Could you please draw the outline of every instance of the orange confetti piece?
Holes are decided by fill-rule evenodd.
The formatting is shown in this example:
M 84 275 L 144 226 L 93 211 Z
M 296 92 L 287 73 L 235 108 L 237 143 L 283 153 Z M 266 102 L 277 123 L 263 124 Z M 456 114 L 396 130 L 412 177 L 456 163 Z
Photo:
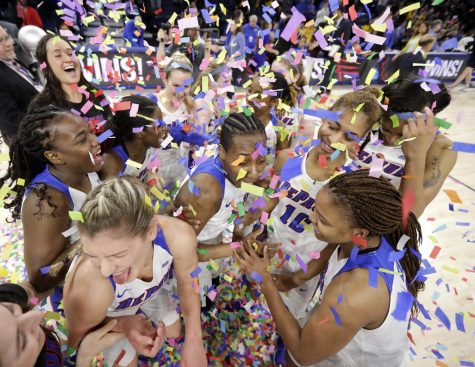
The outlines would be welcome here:
M 457 192 L 453 190 L 447 189 L 442 190 L 445 192 L 450 199 L 452 203 L 458 203 L 462 204 L 462 201 L 459 196 Z
M 234 161 L 233 161 L 231 165 L 233 166 L 237 166 L 244 161 L 245 157 L 241 155 Z

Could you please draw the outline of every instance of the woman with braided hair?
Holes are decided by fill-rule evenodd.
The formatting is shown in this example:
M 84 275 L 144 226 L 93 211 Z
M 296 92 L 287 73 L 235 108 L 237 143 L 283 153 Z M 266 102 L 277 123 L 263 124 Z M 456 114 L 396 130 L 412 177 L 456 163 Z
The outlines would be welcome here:
M 238 204 L 244 201 L 246 193 L 241 190 L 241 183 L 252 184 L 257 182 L 264 170 L 266 162 L 265 157 L 267 150 L 264 126 L 260 121 L 253 116 L 247 116 L 243 114 L 233 113 L 226 118 L 222 127 L 218 157 L 212 157 L 198 164 L 191 172 L 190 176 L 182 185 L 175 199 L 175 204 L 177 208 L 190 205 L 196 214 L 193 218 L 197 224 L 194 228 L 197 235 L 199 252 L 198 258 L 202 262 L 230 257 L 233 253 L 229 244 L 223 242 L 227 230 L 231 232 L 228 222 Z M 200 282 L 205 295 L 207 286 L 211 286 L 211 272 L 206 269 L 206 263 L 201 263 Z M 256 158 L 252 157 L 256 150 L 260 152 Z
M 420 271 L 420 255 L 417 251 L 421 238 L 421 228 L 414 213 L 403 214 L 401 195 L 386 179 L 371 177 L 366 169 L 336 176 L 316 194 L 314 215 L 312 221 L 316 239 L 332 244 L 322 251 L 320 259 L 312 261 L 306 269 L 285 278 L 277 278 L 268 272 L 269 258 L 265 247 L 263 258 L 258 256 L 250 245 L 235 255 L 243 271 L 249 274 L 261 274 L 261 288 L 276 323 L 277 329 L 287 348 L 290 366 L 402 366 L 408 346 L 407 332 L 409 321 L 409 311 L 417 312 L 416 297 L 424 285 Z M 310 278 L 318 275 L 319 279 L 307 318 L 302 327 L 285 306 L 278 292 L 298 286 Z
M 5 199 L 5 207 L 11 210 L 13 222 L 21 218 L 24 232 L 24 257 L 29 280 L 38 293 L 48 291 L 63 281 L 69 264 L 66 260 L 69 247 L 79 239 L 72 227 L 69 211 L 78 211 L 88 192 L 100 183 L 96 172 L 100 170 L 103 162 L 98 141 L 85 121 L 69 112 L 50 105 L 40 108 L 25 117 L 11 146 L 9 167 L 5 176 L 0 179 L 0 186 L 10 188 Z M 57 272 L 49 271 L 53 263 L 61 264 Z

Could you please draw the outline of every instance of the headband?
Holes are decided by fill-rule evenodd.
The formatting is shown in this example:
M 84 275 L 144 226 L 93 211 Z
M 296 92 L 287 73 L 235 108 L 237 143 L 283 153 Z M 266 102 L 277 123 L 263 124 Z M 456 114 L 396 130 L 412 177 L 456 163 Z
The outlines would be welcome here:
M 171 61 L 167 66 L 165 70 L 167 73 L 173 70 L 178 69 L 183 69 L 190 72 L 193 72 L 193 67 L 185 63 L 176 61 Z

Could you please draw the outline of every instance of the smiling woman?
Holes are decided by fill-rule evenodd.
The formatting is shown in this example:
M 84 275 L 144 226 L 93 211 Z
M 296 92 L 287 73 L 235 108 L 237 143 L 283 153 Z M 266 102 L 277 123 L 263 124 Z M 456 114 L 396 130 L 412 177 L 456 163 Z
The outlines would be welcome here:
M 39 42 L 36 52 L 36 57 L 46 80 L 46 84 L 43 91 L 32 101 L 29 107 L 29 111 L 33 111 L 40 107 L 51 104 L 61 108 L 77 110 L 78 114 L 87 120 L 97 133 L 104 131 L 105 123 L 112 115 L 109 105 L 102 92 L 89 83 L 83 76 L 79 61 L 76 56 L 74 51 L 74 47 L 63 37 L 51 34 L 47 34 Z
M 13 221 L 21 219 L 24 230 L 24 251 L 26 267 L 31 284 L 40 292 L 49 290 L 62 282 L 69 264 L 65 259 L 70 245 L 77 241 L 78 237 L 74 231 L 68 238 L 63 233 L 72 227 L 68 212 L 78 210 L 89 191 L 99 184 L 99 179 L 96 173 L 102 166 L 99 143 L 87 124 L 81 118 L 52 106 L 47 106 L 26 117 L 21 123 L 18 134 L 11 145 L 9 167 L 5 176 L 0 179 L 0 186 L 8 183 L 12 191 L 6 197 L 5 208 L 11 209 Z M 53 273 L 48 271 L 53 262 L 61 265 L 58 273 Z

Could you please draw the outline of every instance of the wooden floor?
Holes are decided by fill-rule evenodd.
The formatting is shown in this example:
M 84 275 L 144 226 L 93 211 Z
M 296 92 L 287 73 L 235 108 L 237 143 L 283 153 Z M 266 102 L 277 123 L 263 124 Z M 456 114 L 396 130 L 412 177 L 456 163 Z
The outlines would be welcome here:
M 407 365 L 412 367 L 427 366 L 475 366 L 475 154 L 460 153 L 455 167 L 442 188 L 456 191 L 463 204 L 453 204 L 453 210 L 449 208 L 450 199 L 443 189 L 427 209 L 420 220 L 424 234 L 424 240 L 421 252 L 436 269 L 436 273 L 429 276 L 425 291 L 421 294 L 419 299 L 430 315 L 430 320 L 425 319 L 421 313 L 418 318 L 420 324 L 413 323 L 410 330 L 413 339 Z M 454 123 L 446 133 L 453 141 L 475 143 L 475 90 L 468 92 L 454 92 L 452 104 L 438 116 Z M 450 322 L 450 331 L 437 317 L 443 317 L 441 312 L 447 316 Z M 429 257 L 434 250 L 435 245 L 441 249 L 435 259 Z M 345 93 L 349 89 L 338 87 L 335 94 Z M 1 224 L 7 214 L 4 210 L 0 210 Z M 2 269 L 6 260 L 3 252 L 0 267 Z M 459 314 L 458 325 L 455 316 Z M 5 151 L 5 147 L 0 147 L 1 151 Z M 0 165 L 5 167 L 5 161 Z M 459 331 L 463 327 L 466 331 Z

